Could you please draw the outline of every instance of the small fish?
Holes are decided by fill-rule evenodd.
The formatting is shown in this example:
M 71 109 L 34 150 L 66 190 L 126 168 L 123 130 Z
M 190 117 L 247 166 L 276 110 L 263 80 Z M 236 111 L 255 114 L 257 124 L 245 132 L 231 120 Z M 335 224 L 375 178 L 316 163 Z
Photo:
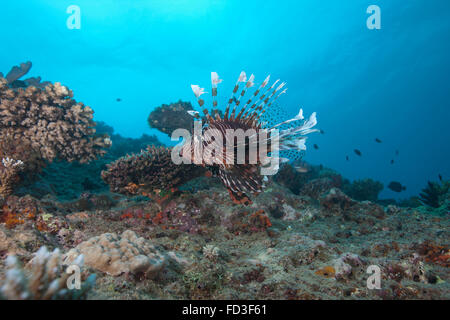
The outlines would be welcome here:
M 382 143 L 382 141 L 380 139 L 376 138 L 375 137 L 375 141 L 378 143 Z
M 407 187 L 403 186 L 400 182 L 395 181 L 391 181 L 388 186 L 389 189 L 395 192 L 401 192 L 407 189 L 405 188 Z
M 394 159 L 393 159 L 389 162 L 392 164 L 394 164 Z
M 396 150 L 395 153 L 396 156 L 400 155 L 399 154 L 399 150 Z
M 294 167 L 295 170 L 300 173 L 307 173 L 308 171 L 309 170 L 305 167 L 298 166 Z
M 355 154 L 359 156 L 362 156 L 362 154 L 360 150 L 356 149 L 354 149 Z
M 349 160 L 349 156 L 347 154 L 346 159 L 348 162 Z
M 319 131 L 321 134 L 325 134 L 324 130 L 323 129 L 319 129 Z
M 443 179 L 441 174 L 438 174 L 439 179 L 442 183 Z
M 318 150 L 319 148 L 317 144 L 315 144 L 313 145 L 314 149 Z
M 123 100 L 121 98 L 117 98 L 116 100 L 117 102 L 121 102 Z

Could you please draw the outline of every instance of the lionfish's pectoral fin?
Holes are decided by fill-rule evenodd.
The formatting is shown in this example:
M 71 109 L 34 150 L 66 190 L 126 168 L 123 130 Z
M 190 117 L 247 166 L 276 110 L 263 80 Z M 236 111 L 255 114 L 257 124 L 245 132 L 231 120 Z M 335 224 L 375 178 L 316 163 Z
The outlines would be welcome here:
M 241 204 L 251 204 L 252 202 L 246 194 L 259 194 L 262 190 L 262 177 L 256 169 L 256 167 L 251 165 L 239 165 L 232 168 L 228 170 L 224 169 L 219 169 L 219 176 L 223 183 L 227 188 L 232 199 L 234 203 Z

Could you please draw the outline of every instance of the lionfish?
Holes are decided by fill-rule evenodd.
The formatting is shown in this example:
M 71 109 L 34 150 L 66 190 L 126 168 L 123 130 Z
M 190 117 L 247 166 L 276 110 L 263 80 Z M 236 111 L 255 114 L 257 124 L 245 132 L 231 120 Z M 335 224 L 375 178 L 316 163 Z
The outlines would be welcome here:
M 262 174 L 262 168 L 266 167 L 270 159 L 284 162 L 290 160 L 277 157 L 278 151 L 289 150 L 296 150 L 301 152 L 306 150 L 306 135 L 320 130 L 312 129 L 317 123 L 315 112 L 298 126 L 298 122 L 304 119 L 302 110 L 293 118 L 271 126 L 262 121 L 263 116 L 280 96 L 286 92 L 285 83 L 278 80 L 269 85 L 270 74 L 249 97 L 242 107 L 240 106 L 248 90 L 255 85 L 253 73 L 248 79 L 246 73 L 242 71 L 235 85 L 222 117 L 218 112 L 217 87 L 222 81 L 216 72 L 211 72 L 212 96 L 212 116 L 205 106 L 205 102 L 201 96 L 205 93 L 204 89 L 197 85 L 190 85 L 205 116 L 200 138 L 194 135 L 190 140 L 185 142 L 180 152 L 181 157 L 191 160 L 203 150 L 200 165 L 207 167 L 210 171 L 219 177 L 229 192 L 230 196 L 234 203 L 247 205 L 252 203 L 248 194 L 258 195 L 263 189 L 268 177 Z M 253 133 L 240 140 L 228 134 L 229 130 L 233 132 L 239 129 Z M 197 120 L 201 120 L 199 112 L 195 111 L 188 112 Z M 212 138 L 214 132 L 222 135 L 225 139 Z M 246 150 L 244 155 L 238 153 L 239 148 Z M 288 128 L 280 131 L 286 124 L 290 124 Z M 226 148 L 228 142 L 232 148 Z M 264 148 L 261 144 L 267 144 Z M 219 149 L 223 152 L 215 152 Z

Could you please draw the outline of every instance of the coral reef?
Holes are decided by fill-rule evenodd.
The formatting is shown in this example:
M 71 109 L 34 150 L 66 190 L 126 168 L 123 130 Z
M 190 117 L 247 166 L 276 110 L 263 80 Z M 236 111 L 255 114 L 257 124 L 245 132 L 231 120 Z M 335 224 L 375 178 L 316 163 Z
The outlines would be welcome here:
M 168 105 L 164 104 L 152 110 L 148 118 L 148 123 L 150 127 L 158 130 L 166 134 L 171 135 L 174 130 L 179 129 L 185 129 L 189 131 L 193 131 L 194 119 L 188 112 L 193 110 L 192 104 L 189 102 L 184 102 L 180 100 L 180 101 L 172 103 Z M 218 114 L 222 117 L 222 111 L 218 110 Z M 204 116 L 202 120 L 205 120 Z
M 109 233 L 94 237 L 80 244 L 65 255 L 64 260 L 65 264 L 71 264 L 79 258 L 83 254 L 86 265 L 97 270 L 104 272 L 110 275 L 117 276 L 123 273 L 130 273 L 135 275 L 142 274 L 149 278 L 154 278 L 162 271 L 167 262 L 167 258 L 149 241 L 137 236 L 133 231 L 126 230 L 119 237 L 117 234 Z
M 55 161 L 47 165 L 43 170 L 41 174 L 41 179 L 28 184 L 22 183 L 20 187 L 16 189 L 16 194 L 21 195 L 30 194 L 37 198 L 41 198 L 47 195 L 55 196 L 62 200 L 73 200 L 78 198 L 87 193 L 92 193 L 107 192 L 108 186 L 101 178 L 101 172 L 105 169 L 107 164 L 112 162 L 128 154 L 137 153 L 151 145 L 156 146 L 162 145 L 155 136 L 143 135 L 139 138 L 127 138 L 123 137 L 119 134 L 115 134 L 113 129 L 102 122 L 98 122 L 96 127 L 99 134 L 108 134 L 112 140 L 112 145 L 104 156 L 97 160 L 82 164 L 77 162 Z
M 6 197 L 12 194 L 14 186 L 17 182 L 19 172 L 23 169 L 23 162 L 20 160 L 15 160 L 7 157 L 2 159 L 2 163 L 0 165 L 0 196 Z
M 384 187 L 382 183 L 371 179 L 362 179 L 360 180 L 356 180 L 351 183 L 343 184 L 342 191 L 349 196 L 354 199 L 360 201 L 364 201 L 366 200 L 374 202 L 378 201 L 378 194 L 382 191 Z
M 0 72 L 0 78 L 5 78 L 8 84 L 12 88 L 18 88 L 22 87 L 33 86 L 38 88 L 42 88 L 51 83 L 47 81 L 42 83 L 40 77 L 34 77 L 23 80 L 18 80 L 28 73 L 32 66 L 32 64 L 29 60 L 28 62 L 22 63 L 18 66 L 14 66 L 5 76 Z
M 80 288 L 68 289 L 67 284 L 70 274 L 66 272 L 66 267 L 62 262 L 62 255 L 57 248 L 53 252 L 49 252 L 46 247 L 41 247 L 36 253 L 34 258 L 27 264 L 27 270 L 23 269 L 17 257 L 12 255 L 7 258 L 6 262 L 7 266 L 6 277 L 4 282 L 0 287 L 0 298 L 15 300 L 39 300 L 62 299 L 70 299 L 74 300 L 81 299 L 85 299 L 88 293 L 95 283 L 95 275 L 89 276 Z M 72 262 L 72 265 L 77 265 L 80 269 L 83 265 L 83 256 Z
M 160 191 L 164 192 L 176 187 L 204 173 L 204 168 L 197 166 L 183 164 L 179 165 L 174 164 L 171 159 L 171 149 L 160 147 L 149 147 L 145 150 L 138 154 L 134 154 L 130 156 L 123 157 L 108 165 L 106 170 L 102 172 L 102 179 L 109 185 L 112 192 L 114 192 L 131 195 L 142 194 L 146 195 L 156 193 L 160 196 Z
M 24 89 L 13 90 L 7 87 L 6 79 L 0 79 L 0 132 L 2 139 L 8 134 L 12 135 L 16 141 L 29 143 L 33 149 L 39 151 L 43 158 L 50 161 L 56 158 L 65 159 L 69 161 L 79 160 L 81 162 L 86 162 L 106 153 L 104 149 L 110 145 L 110 141 L 107 135 L 95 136 L 95 124 L 92 120 L 94 111 L 89 107 L 74 100 L 72 91 L 58 83 L 47 85 L 44 90 L 31 86 Z
M 449 202 L 448 205 L 450 205 L 449 197 L 450 191 L 450 181 L 441 181 L 441 183 L 428 181 L 426 188 L 424 188 L 420 194 L 420 201 L 426 205 L 434 208 L 438 208 L 443 205 L 445 201 Z
M 150 114 L 148 118 L 148 122 L 149 126 L 169 135 L 171 135 L 173 131 L 180 128 L 185 129 L 191 131 L 194 123 L 194 118 L 186 112 L 193 109 L 193 108 L 190 102 L 184 102 L 180 100 L 179 102 L 168 104 L 170 105 L 164 104 L 154 109 Z
M 250 206 L 230 206 L 227 193 L 217 180 L 203 177 L 195 182 L 201 186 L 181 192 L 161 208 L 156 202 L 140 197 L 129 198 L 119 195 L 88 195 L 84 204 L 78 202 L 62 203 L 51 197 L 40 199 L 9 197 L 4 209 L 25 221 L 10 228 L 0 222 L 0 283 L 7 278 L 6 256 L 15 255 L 25 263 L 39 247 L 59 248 L 68 263 L 83 253 L 85 264 L 97 277 L 96 287 L 87 294 L 89 298 L 116 299 L 449 299 L 449 285 L 448 271 L 449 261 L 448 241 L 450 228 L 448 216 L 435 216 L 414 208 L 404 208 L 393 205 L 382 207 L 374 202 L 353 200 L 337 188 L 332 188 L 316 200 L 306 196 L 296 195 L 274 182 L 269 183 L 266 191 Z M 376 264 L 381 270 L 381 290 L 367 289 L 367 267 Z M 46 222 L 46 228 L 37 227 L 37 221 Z M 35 218 L 27 218 L 28 213 L 34 214 Z M 111 202 L 104 197 L 115 198 Z
M 4 159 L 8 158 L 23 162 L 22 171 L 26 172 L 29 176 L 36 172 L 43 164 L 42 160 L 51 161 L 55 159 L 64 159 L 68 161 L 79 161 L 83 163 L 95 159 L 105 153 L 105 148 L 110 147 L 111 141 L 107 135 L 96 135 L 95 124 L 92 120 L 94 111 L 89 107 L 73 99 L 73 92 L 59 83 L 48 84 L 43 88 L 30 85 L 23 88 L 15 88 L 10 86 L 11 81 L 17 81 L 17 77 L 21 76 L 28 71 L 32 63 L 15 68 L 6 76 L 10 79 L 0 78 L 0 141 L 2 141 L 0 155 Z M 8 196 L 19 180 L 18 172 L 15 172 L 15 178 L 8 178 L 7 185 L 1 185 L 6 192 L 2 196 Z M 8 171 L 3 164 L 2 172 Z

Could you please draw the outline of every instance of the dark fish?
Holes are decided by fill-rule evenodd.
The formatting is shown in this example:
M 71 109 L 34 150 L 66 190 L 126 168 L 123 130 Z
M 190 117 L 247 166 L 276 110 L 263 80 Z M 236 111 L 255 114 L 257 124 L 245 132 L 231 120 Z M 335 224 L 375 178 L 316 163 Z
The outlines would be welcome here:
M 440 181 L 442 182 L 443 180 L 442 176 L 440 173 L 438 176 Z
M 117 98 L 116 100 L 117 102 L 121 102 L 122 101 L 121 98 Z
M 360 150 L 356 149 L 354 149 L 355 154 L 359 156 L 362 156 L 362 154 Z
M 315 144 L 313 145 L 314 149 L 318 150 L 319 148 L 317 144 Z
M 349 160 L 349 156 L 347 154 L 346 159 L 348 162 Z
M 405 190 L 407 188 L 400 183 L 401 182 L 391 181 L 388 186 L 389 189 L 395 192 L 401 192 Z
M 375 141 L 378 143 L 382 143 L 382 141 L 380 139 L 376 138 L 375 137 Z
M 396 150 L 395 153 L 396 156 L 400 155 L 399 154 L 399 150 Z
M 325 130 L 320 129 L 319 128 L 319 132 L 322 134 L 326 133 L 323 131 Z
M 392 164 L 394 164 L 394 160 L 393 159 L 389 162 Z

